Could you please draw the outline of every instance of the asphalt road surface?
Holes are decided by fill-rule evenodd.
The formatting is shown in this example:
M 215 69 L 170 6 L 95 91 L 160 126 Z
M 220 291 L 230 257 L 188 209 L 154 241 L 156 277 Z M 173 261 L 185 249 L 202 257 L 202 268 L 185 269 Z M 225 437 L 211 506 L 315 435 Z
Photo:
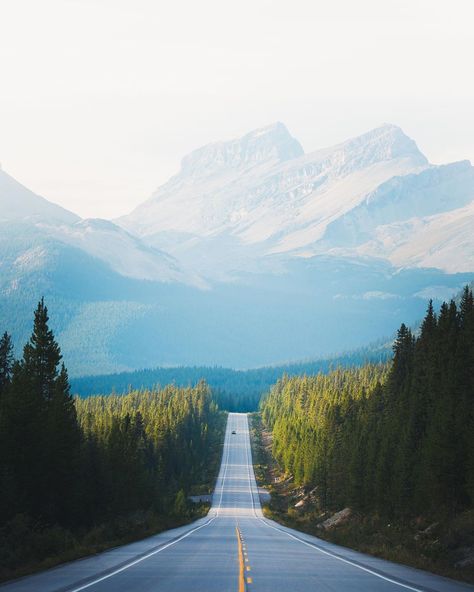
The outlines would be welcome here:
M 369 592 L 444 591 L 449 592 L 474 591 L 474 586 L 460 583 L 425 572 L 368 556 L 289 529 L 263 518 L 252 465 L 247 415 L 231 413 L 228 420 L 222 463 L 213 498 L 213 504 L 208 516 L 192 524 L 96 555 L 8 583 L 0 587 L 1 592 L 136 592 L 226 592 L 279 592 Z

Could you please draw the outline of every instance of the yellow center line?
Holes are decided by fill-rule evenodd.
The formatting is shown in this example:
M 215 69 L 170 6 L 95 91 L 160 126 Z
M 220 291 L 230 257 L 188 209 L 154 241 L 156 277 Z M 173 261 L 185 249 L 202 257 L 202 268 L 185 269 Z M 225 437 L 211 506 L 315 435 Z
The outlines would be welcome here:
M 242 549 L 242 544 L 239 530 L 236 526 L 236 533 L 238 544 L 239 566 L 239 577 L 238 592 L 245 592 L 245 584 L 244 569 L 244 565 Z

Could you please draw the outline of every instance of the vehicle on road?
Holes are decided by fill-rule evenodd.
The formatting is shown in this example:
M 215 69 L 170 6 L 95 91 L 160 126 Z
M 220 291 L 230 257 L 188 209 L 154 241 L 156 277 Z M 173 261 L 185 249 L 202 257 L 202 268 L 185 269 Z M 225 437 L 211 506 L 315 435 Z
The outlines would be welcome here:
M 0 585 L 1 592 L 49 592 L 61 590 L 72 592 L 192 592 L 248 591 L 253 592 L 308 592 L 326 590 L 337 592 L 473 592 L 472 586 L 355 551 L 289 528 L 264 517 L 253 469 L 248 419 L 245 414 L 229 413 L 221 467 L 208 515 L 192 523 L 119 547 Z M 229 441 L 228 434 L 238 434 L 241 438 Z

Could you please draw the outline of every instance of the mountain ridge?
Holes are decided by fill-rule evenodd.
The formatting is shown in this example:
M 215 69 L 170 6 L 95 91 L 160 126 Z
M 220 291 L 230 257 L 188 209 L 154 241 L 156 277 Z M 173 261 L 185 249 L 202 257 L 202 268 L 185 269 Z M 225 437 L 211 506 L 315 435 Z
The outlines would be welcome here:
M 0 167 L 0 223 L 24 220 L 37 221 L 45 220 L 59 222 L 72 223 L 80 220 L 80 217 L 68 210 L 38 195 L 27 188 L 2 169 Z
M 325 233 L 330 225 L 356 208 L 389 180 L 420 173 L 433 168 L 414 142 L 399 127 L 392 124 L 385 124 L 365 133 L 330 147 L 278 161 L 274 159 L 263 165 L 246 169 L 227 167 L 211 167 L 209 175 L 188 176 L 183 169 L 155 191 L 151 197 L 126 216 L 118 219 L 117 223 L 150 244 L 169 251 L 185 264 L 210 280 L 227 281 L 248 270 L 273 267 L 276 257 L 314 256 L 323 252 Z M 275 126 L 270 126 L 226 143 L 211 144 L 200 149 L 208 154 L 209 147 L 233 146 L 261 133 L 271 139 Z M 292 137 L 282 124 L 276 124 L 276 129 L 287 139 Z M 317 249 L 312 245 L 321 241 Z M 225 259 L 232 263 L 225 266 Z
M 329 148 L 306 154 L 281 124 L 254 131 L 240 139 L 209 145 L 184 164 L 185 174 L 176 174 L 134 212 L 140 216 L 116 221 L 82 219 L 32 193 L 9 177 L 0 178 L 0 328 L 13 334 L 18 347 L 30 334 L 30 312 L 42 295 L 46 298 L 71 376 L 133 370 L 142 367 L 182 365 L 217 365 L 245 368 L 318 357 L 363 346 L 422 316 L 426 298 L 448 298 L 474 277 L 474 174 L 469 162 L 432 166 L 398 126 L 385 125 Z

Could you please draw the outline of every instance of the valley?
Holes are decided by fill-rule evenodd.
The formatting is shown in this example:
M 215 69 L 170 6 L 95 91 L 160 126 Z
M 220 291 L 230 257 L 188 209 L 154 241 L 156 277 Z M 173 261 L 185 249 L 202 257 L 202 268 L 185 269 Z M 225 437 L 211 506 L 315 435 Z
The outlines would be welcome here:
M 213 143 L 184 157 L 180 171 L 133 212 L 114 221 L 81 218 L 33 193 L 0 169 L 0 323 L 14 336 L 17 352 L 29 334 L 28 312 L 43 295 L 56 313 L 50 321 L 60 339 L 71 376 L 127 372 L 144 368 L 215 365 L 243 369 L 328 357 L 363 347 L 382 338 L 389 340 L 402 320 L 412 325 L 422 316 L 426 299 L 433 298 L 439 303 L 453 295 L 474 278 L 471 210 L 474 198 L 474 169 L 467 161 L 433 166 L 399 127 L 387 124 L 330 148 L 307 153 L 281 122 L 230 141 Z

